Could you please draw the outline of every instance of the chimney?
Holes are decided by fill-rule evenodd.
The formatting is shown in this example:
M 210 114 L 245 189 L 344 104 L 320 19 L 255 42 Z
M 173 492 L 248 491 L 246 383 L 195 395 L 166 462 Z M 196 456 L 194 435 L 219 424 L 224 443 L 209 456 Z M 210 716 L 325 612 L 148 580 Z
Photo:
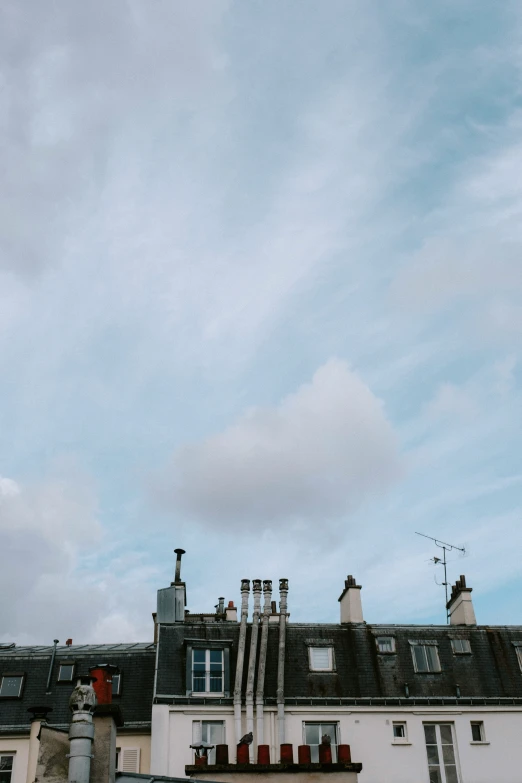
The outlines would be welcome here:
M 218 603 L 216 607 L 216 613 L 219 615 L 224 615 L 225 611 L 224 603 L 225 599 L 224 597 L 219 597 L 218 599 Z
M 174 550 L 176 557 L 175 579 L 169 587 L 158 590 L 157 595 L 157 615 L 156 620 L 157 624 L 168 624 L 176 622 L 183 622 L 185 618 L 186 594 L 186 589 L 185 582 L 181 581 L 181 558 L 185 551 L 179 548 Z
M 234 601 L 229 601 L 228 606 L 225 612 L 225 617 L 226 621 L 237 622 L 237 609 L 234 605 Z
M 452 588 L 451 597 L 447 604 L 449 619 L 451 625 L 467 625 L 472 626 L 476 625 L 476 619 L 471 597 L 472 588 L 467 587 L 465 575 L 461 575 Z
M 72 646 L 73 642 L 72 638 L 70 638 L 66 640 L 66 646 Z
M 340 620 L 342 624 L 347 623 L 363 623 L 363 618 L 361 596 L 361 586 L 356 584 L 356 579 L 351 575 L 349 575 L 345 581 L 345 587 L 341 595 L 338 599 L 341 605 L 340 610 Z

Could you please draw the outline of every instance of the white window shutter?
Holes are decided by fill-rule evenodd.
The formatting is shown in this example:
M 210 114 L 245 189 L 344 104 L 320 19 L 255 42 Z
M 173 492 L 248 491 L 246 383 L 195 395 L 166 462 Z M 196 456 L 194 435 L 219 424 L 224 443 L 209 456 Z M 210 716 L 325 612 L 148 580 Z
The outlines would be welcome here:
M 122 771 L 124 772 L 139 773 L 140 748 L 122 748 Z

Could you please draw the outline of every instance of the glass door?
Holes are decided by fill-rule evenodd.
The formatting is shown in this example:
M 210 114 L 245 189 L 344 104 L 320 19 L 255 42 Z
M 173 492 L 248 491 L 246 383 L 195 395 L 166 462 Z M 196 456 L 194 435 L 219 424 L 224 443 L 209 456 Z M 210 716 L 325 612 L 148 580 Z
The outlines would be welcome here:
M 459 783 L 453 738 L 453 731 L 452 724 L 425 724 L 424 728 L 430 783 Z

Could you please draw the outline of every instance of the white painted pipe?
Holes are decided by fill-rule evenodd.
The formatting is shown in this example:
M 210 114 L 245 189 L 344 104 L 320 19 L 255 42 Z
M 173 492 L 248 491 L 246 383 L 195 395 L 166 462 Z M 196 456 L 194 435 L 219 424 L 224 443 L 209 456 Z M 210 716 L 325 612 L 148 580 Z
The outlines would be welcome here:
M 241 608 L 240 629 L 238 647 L 234 693 L 233 699 L 234 709 L 235 737 L 235 743 L 238 744 L 242 735 L 241 722 L 242 683 L 244 660 L 248 611 L 248 605 L 250 586 L 250 580 L 244 578 L 241 583 L 241 593 L 242 599 Z
M 277 684 L 277 711 L 278 729 L 279 745 L 285 743 L 285 724 L 284 701 L 284 677 L 285 655 L 287 603 L 288 583 L 288 579 L 280 579 L 279 589 L 280 591 L 280 608 L 279 631 L 278 665 Z
M 259 658 L 256 698 L 257 746 L 264 744 L 264 691 L 269 621 L 271 610 L 271 606 L 272 584 L 271 580 L 263 580 L 264 601 Z
M 253 582 L 253 589 L 254 601 L 252 622 L 249 659 L 247 676 L 246 699 L 246 718 L 247 732 L 254 732 L 254 684 L 259 624 L 261 597 L 261 580 L 256 578 Z M 252 742 L 249 747 L 249 755 L 251 763 L 254 759 L 254 743 Z

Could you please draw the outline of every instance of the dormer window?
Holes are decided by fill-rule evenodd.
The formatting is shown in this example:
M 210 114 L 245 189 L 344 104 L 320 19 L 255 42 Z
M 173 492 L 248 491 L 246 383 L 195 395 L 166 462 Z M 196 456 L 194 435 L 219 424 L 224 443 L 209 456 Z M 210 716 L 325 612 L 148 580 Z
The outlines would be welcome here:
M 470 641 L 467 639 L 451 639 L 451 642 L 453 653 L 457 655 L 470 654 L 471 650 Z
M 74 676 L 75 664 L 73 663 L 62 663 L 59 668 L 58 678 L 58 682 L 71 682 Z
M 412 654 L 415 671 L 418 673 L 436 673 L 441 671 L 440 663 L 438 655 L 437 643 L 434 641 L 409 641 L 412 648 Z
M 194 694 L 206 694 L 219 695 L 223 694 L 223 678 L 224 672 L 223 649 L 193 649 L 192 690 Z
M 310 671 L 325 672 L 333 671 L 333 648 L 325 646 L 323 647 L 315 647 L 309 646 L 309 659 Z
M 376 643 L 379 654 L 380 653 L 386 654 L 395 653 L 396 650 L 395 645 L 395 638 L 392 636 L 380 636 L 376 638 Z

